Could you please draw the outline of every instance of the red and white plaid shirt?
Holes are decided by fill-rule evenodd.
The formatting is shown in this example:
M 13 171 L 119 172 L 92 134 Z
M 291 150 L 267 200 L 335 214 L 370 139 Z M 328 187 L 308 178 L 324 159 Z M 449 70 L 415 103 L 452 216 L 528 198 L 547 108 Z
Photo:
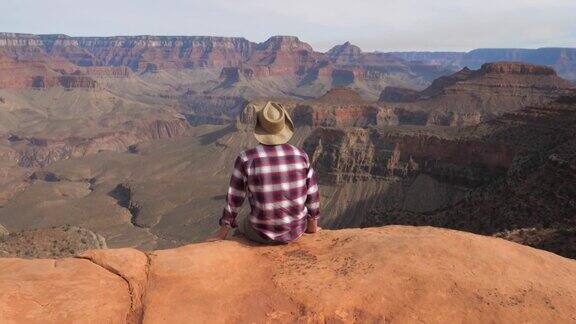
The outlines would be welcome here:
M 235 162 L 227 197 L 227 205 L 219 222 L 221 226 L 237 227 L 236 218 L 247 194 L 251 207 L 249 220 L 254 229 L 263 237 L 279 242 L 288 242 L 299 238 L 306 229 L 307 218 L 317 219 L 319 215 L 319 194 L 316 176 L 310 164 L 308 156 L 304 151 L 289 144 L 282 144 L 273 146 L 263 145 L 241 152 Z

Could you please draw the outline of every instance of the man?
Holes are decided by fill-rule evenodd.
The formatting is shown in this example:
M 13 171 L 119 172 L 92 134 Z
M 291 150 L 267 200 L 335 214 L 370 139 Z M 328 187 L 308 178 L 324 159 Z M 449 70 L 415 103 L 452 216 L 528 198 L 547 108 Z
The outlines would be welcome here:
M 249 240 L 265 244 L 289 243 L 297 239 L 305 232 L 314 234 L 318 229 L 317 223 L 319 216 L 319 195 L 316 177 L 306 152 L 287 143 L 293 135 L 294 125 L 287 112 L 277 103 L 268 102 L 265 107 L 257 112 L 257 120 L 253 135 L 260 144 L 254 148 L 241 152 L 236 159 L 227 196 L 227 203 L 219 223 L 221 229 L 207 241 L 225 240 L 230 228 L 236 228 Z M 242 205 L 247 195 L 251 208 L 251 214 L 245 219 L 237 222 L 238 211 Z

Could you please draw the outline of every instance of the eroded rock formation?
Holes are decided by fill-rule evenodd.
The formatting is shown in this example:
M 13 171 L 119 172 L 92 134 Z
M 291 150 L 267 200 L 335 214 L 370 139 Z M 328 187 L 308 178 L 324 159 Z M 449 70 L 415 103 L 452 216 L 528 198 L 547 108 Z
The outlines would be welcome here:
M 300 96 L 319 96 L 318 91 L 334 86 L 355 85 L 362 89 L 365 95 L 375 97 L 382 87 L 389 84 L 415 86 L 421 88 L 436 77 L 447 74 L 450 70 L 418 63 L 414 64 L 384 53 L 364 53 L 359 48 L 348 43 L 338 46 L 326 53 L 317 52 L 308 44 L 292 36 L 274 36 L 261 43 L 253 43 L 243 38 L 223 37 L 188 36 L 71 37 L 64 35 L 39 35 L 0 33 L 0 52 L 7 58 L 0 60 L 0 68 L 17 74 L 21 73 L 20 64 L 25 67 L 36 66 L 36 70 L 28 70 L 30 74 L 37 79 L 36 84 L 45 87 L 59 85 L 48 76 L 53 74 L 81 72 L 83 78 L 75 82 L 84 86 L 90 77 L 115 78 L 129 76 L 127 69 L 140 74 L 179 70 L 220 70 L 220 84 L 215 88 L 202 90 L 213 93 L 223 93 L 230 95 L 245 91 L 247 82 L 253 89 L 255 98 L 261 93 L 269 95 Z M 0 87 L 15 87 L 18 82 L 27 84 L 24 76 L 0 81 Z M 276 77 L 275 82 L 263 85 L 257 81 Z M 294 92 L 299 88 L 303 88 L 301 95 Z M 70 84 L 70 80 L 64 79 L 63 84 Z M 207 75 L 202 75 L 204 82 Z
M 503 175 L 512 164 L 513 149 L 497 142 L 468 141 L 432 135 L 411 135 L 376 129 L 356 129 L 317 128 L 305 143 L 305 148 L 313 158 L 321 175 L 331 182 L 340 182 L 375 179 L 393 176 L 404 176 L 425 173 L 449 182 L 474 186 L 487 183 L 496 177 Z
M 574 155 L 576 144 L 576 110 L 574 97 L 564 97 L 553 103 L 538 107 L 529 107 L 520 111 L 506 115 L 494 121 L 480 125 L 475 131 L 475 136 L 480 136 L 487 140 L 495 140 L 515 149 L 517 153 L 506 177 L 476 190 L 453 208 L 438 212 L 436 217 L 438 225 L 464 229 L 482 233 L 490 233 L 533 228 L 541 232 L 557 232 L 556 241 L 552 243 L 532 241 L 526 238 L 526 242 L 542 248 L 546 247 L 570 257 L 576 257 L 576 252 L 572 249 L 576 224 L 575 212 L 576 208 L 576 160 Z
M 572 93 L 575 88 L 573 84 L 557 76 L 555 72 L 549 67 L 510 62 L 484 64 L 480 69 L 475 71 L 465 68 L 455 74 L 436 79 L 429 87 L 420 92 L 395 88 L 387 88 L 381 93 L 380 101 L 385 102 L 394 107 L 398 114 L 421 114 L 418 124 L 425 125 L 458 126 L 474 125 L 507 112 L 518 110 L 526 106 L 545 104 L 561 96 Z
M 89 138 L 73 137 L 60 139 L 31 137 L 29 138 L 12 135 L 13 139 L 10 146 L 17 156 L 16 158 L 20 166 L 27 167 L 42 167 L 59 160 L 68 159 L 74 157 L 79 157 L 104 151 L 127 151 L 131 145 L 146 141 L 158 139 L 179 137 L 187 134 L 190 125 L 182 118 L 175 118 L 172 120 L 153 120 L 148 123 L 140 121 L 129 122 L 124 126 L 125 130 L 120 130 L 116 132 L 110 132 L 94 136 Z
M 182 106 L 181 111 L 186 117 L 187 121 L 193 126 L 205 124 L 217 124 L 219 125 L 229 123 L 235 119 L 243 110 L 248 103 L 248 101 L 242 97 L 232 96 L 203 96 L 190 94 L 182 97 L 180 100 Z
M 303 126 L 314 126 L 345 127 L 350 126 L 363 127 L 381 125 L 394 125 L 399 123 L 391 108 L 381 104 L 363 100 L 357 93 L 352 90 L 344 88 L 336 88 L 329 91 L 318 99 L 305 102 L 297 105 L 292 111 L 292 115 L 297 124 Z
M 510 113 L 480 125 L 451 133 L 444 129 L 437 134 L 432 127 L 409 130 L 401 128 L 383 130 L 318 128 L 306 142 L 305 147 L 313 159 L 326 188 L 328 205 L 348 205 L 340 201 L 357 201 L 338 212 L 344 215 L 337 219 L 331 219 L 328 223 L 335 227 L 399 224 L 430 225 L 460 229 L 485 234 L 496 234 L 572 257 L 576 256 L 573 248 L 575 223 L 576 164 L 574 160 L 576 101 L 573 97 L 561 97 L 555 102 Z M 355 196 L 356 191 L 361 191 L 366 198 Z M 520 235 L 518 231 L 535 235 Z
M 516 61 L 540 65 L 546 65 L 553 68 L 564 78 L 572 80 L 576 80 L 576 48 L 550 48 L 526 49 L 509 49 L 505 48 L 495 49 L 476 49 L 466 53 L 462 52 L 401 52 L 391 53 L 395 56 L 410 61 L 417 61 L 425 63 L 428 65 L 433 64 L 443 66 L 479 68 L 483 64 L 488 62 L 503 61 Z
M 19 60 L 8 56 L 4 52 L 0 51 L 0 88 L 22 89 L 29 88 L 41 89 L 59 86 L 69 89 L 77 88 L 90 89 L 96 88 L 97 82 L 88 76 L 83 74 L 78 70 L 75 71 L 72 65 L 68 63 L 63 66 L 48 59 L 26 60 Z

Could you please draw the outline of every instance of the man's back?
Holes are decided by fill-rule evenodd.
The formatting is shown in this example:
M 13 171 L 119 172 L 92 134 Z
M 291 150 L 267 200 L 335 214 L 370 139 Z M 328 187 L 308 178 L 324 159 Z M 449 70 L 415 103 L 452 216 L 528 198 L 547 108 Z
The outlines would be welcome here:
M 306 229 L 307 219 L 316 219 L 319 214 L 319 198 L 316 177 L 305 152 L 289 144 L 278 145 L 259 145 L 254 148 L 241 152 L 235 163 L 227 198 L 227 204 L 219 225 L 236 227 L 235 218 L 247 194 L 252 209 L 249 218 L 249 223 L 258 234 L 264 238 L 279 242 L 288 242 L 297 239 Z
M 220 240 L 226 237 L 230 228 L 236 227 L 250 240 L 262 243 L 281 243 L 293 241 L 301 236 L 303 232 L 314 233 L 318 230 L 317 224 L 319 213 L 319 195 L 316 177 L 306 152 L 287 143 L 294 134 L 294 124 L 285 109 L 278 103 L 269 102 L 261 109 L 257 110 L 257 119 L 253 133 L 257 141 L 261 144 L 254 148 L 241 152 L 235 162 L 227 197 L 227 203 L 219 222 L 220 228 L 208 241 Z M 250 216 L 237 224 L 237 214 L 247 195 L 251 206 Z

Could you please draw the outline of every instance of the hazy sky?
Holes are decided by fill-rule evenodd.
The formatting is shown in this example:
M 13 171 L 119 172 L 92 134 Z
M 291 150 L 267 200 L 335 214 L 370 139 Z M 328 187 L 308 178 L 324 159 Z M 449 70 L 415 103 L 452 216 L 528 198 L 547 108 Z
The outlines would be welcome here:
M 157 1 L 147 0 L 0 0 L 0 31 L 30 33 L 61 33 L 76 36 L 136 35 L 144 34 L 161 35 L 200 35 L 241 36 L 253 41 L 263 41 L 272 35 L 294 35 L 309 43 L 317 50 L 326 50 L 336 44 L 350 41 L 365 50 L 467 50 L 479 47 L 525 47 L 530 48 L 548 46 L 576 47 L 576 0 L 281 0 L 161 0 Z

